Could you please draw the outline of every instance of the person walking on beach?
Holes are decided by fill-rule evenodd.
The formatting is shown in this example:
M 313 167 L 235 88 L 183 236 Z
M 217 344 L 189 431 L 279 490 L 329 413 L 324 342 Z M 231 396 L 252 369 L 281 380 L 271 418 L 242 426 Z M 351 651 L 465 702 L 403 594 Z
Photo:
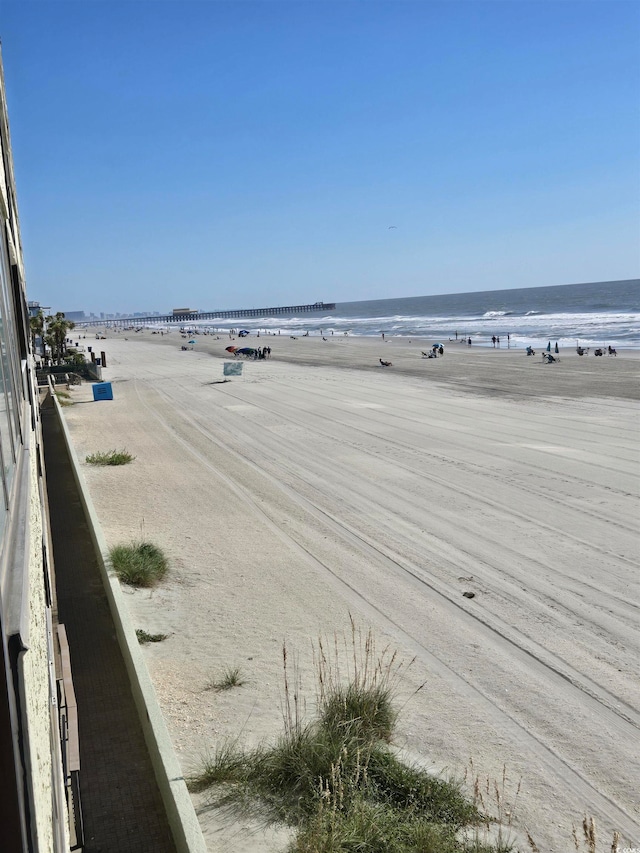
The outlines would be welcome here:
M 468 339 L 468 346 L 471 346 L 472 344 L 472 340 L 470 336 Z
M 497 336 L 493 335 L 491 341 L 492 339 L 492 344 L 495 349 L 496 343 L 496 337 Z

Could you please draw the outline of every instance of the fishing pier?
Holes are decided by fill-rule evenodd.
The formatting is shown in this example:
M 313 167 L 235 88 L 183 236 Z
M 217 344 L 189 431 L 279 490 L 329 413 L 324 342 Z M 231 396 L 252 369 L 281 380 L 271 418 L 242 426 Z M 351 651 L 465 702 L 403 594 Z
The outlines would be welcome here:
M 192 311 L 162 315 L 123 317 L 108 319 L 92 319 L 80 320 L 75 323 L 76 328 L 97 327 L 127 327 L 161 323 L 161 324 L 176 323 L 185 324 L 205 320 L 268 317 L 329 311 L 335 310 L 335 303 L 326 303 L 319 301 L 312 304 L 305 305 L 242 309 L 201 312 Z

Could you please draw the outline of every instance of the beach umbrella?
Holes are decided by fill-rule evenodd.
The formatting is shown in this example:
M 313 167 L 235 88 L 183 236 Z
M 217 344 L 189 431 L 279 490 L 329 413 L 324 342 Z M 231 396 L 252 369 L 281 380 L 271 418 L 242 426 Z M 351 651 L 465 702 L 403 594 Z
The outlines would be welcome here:
M 549 340 L 546 350 L 547 352 L 551 352 L 551 345 Z
M 231 353 L 236 351 L 237 347 L 233 346 L 228 346 L 230 347 L 226 347 L 225 350 L 226 351 Z
M 559 353 L 559 349 L 557 341 L 555 344 L 555 353 L 557 354 Z

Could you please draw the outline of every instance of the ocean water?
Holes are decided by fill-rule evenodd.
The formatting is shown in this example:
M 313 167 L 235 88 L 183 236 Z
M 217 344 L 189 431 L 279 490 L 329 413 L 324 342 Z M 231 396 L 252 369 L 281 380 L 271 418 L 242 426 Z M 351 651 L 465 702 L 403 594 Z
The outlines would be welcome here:
M 508 334 L 511 346 L 523 347 L 529 344 L 540 347 L 551 341 L 562 347 L 580 345 L 640 349 L 640 279 L 630 280 L 405 298 L 336 303 L 336 310 L 299 316 L 254 318 L 248 321 L 215 319 L 199 323 L 200 328 L 224 332 L 232 328 L 244 328 L 252 332 L 294 335 L 344 334 L 374 337 L 379 336 L 429 339 L 436 343 L 470 337 L 475 345 L 491 346 L 492 335 L 501 337 L 501 345 L 506 346 Z

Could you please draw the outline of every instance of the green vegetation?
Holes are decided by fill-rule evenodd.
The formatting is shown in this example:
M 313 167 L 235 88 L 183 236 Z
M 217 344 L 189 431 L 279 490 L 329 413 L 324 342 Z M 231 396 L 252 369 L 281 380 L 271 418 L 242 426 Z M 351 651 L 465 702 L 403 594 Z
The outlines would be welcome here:
M 330 800 L 302 830 L 290 848 L 290 853 L 338 853 L 346 851 L 366 850 L 375 853 L 459 853 L 464 850 L 478 852 L 483 848 L 464 846 L 456 840 L 456 827 L 430 821 L 413 812 L 399 810 L 362 796 L 354 800 L 347 811 L 341 808 L 335 808 Z
M 221 785 L 225 783 L 232 783 L 236 785 L 246 780 L 249 774 L 249 767 L 250 755 L 240 749 L 237 740 L 223 742 L 217 746 L 213 755 L 208 755 L 203 761 L 202 769 L 199 774 L 191 779 L 189 786 L 192 791 L 201 791 L 213 785 Z
M 211 682 L 207 685 L 207 689 L 212 689 L 218 692 L 228 690 L 234 687 L 239 687 L 245 684 L 246 680 L 243 676 L 239 667 L 228 667 L 219 679 Z
M 73 348 L 67 348 L 67 355 L 65 355 L 63 360 L 65 364 L 71 367 L 77 366 L 81 366 L 87 363 L 87 360 L 84 354 Z
M 92 454 L 86 456 L 86 462 L 90 464 L 101 466 L 116 466 L 128 464 L 136 458 L 124 449 L 119 451 L 115 449 L 107 452 L 99 452 Z
M 166 639 L 169 635 L 160 633 L 156 634 L 148 634 L 145 630 L 141 629 L 136 629 L 136 635 L 138 640 L 140 644 L 155 643 L 161 642 Z
M 68 406 L 73 405 L 73 401 L 70 394 L 65 391 L 56 391 L 55 394 L 58 401 L 61 406 Z
M 130 585 L 144 587 L 150 587 L 165 576 L 168 570 L 168 564 L 167 559 L 161 549 L 151 543 L 145 542 L 133 543 L 129 545 L 120 545 L 113 547 L 110 551 L 111 565 L 121 581 Z
M 67 338 L 68 332 L 75 328 L 75 323 L 66 319 L 64 312 L 57 312 L 56 314 L 45 317 L 41 323 L 40 317 L 32 318 L 35 322 L 31 324 L 31 329 L 32 335 L 39 334 L 43 326 L 44 328 L 44 341 L 51 348 L 52 358 L 53 362 L 58 365 L 62 363 L 67 352 Z
M 32 353 L 36 352 L 36 337 L 42 337 L 44 332 L 44 314 L 42 310 L 39 310 L 36 316 L 30 317 L 29 323 L 32 347 Z
M 222 744 L 190 780 L 192 790 L 212 789 L 212 802 L 261 814 L 267 822 L 281 822 L 297 828 L 297 836 L 288 853 L 472 853 L 507 851 L 509 846 L 482 843 L 477 829 L 490 823 L 477 804 L 463 796 L 461 783 L 435 777 L 417 765 L 404 763 L 390 747 L 397 715 L 393 702 L 396 682 L 403 665 L 385 651 L 378 657 L 370 633 L 363 638 L 353 625 L 345 675 L 338 664 L 339 642 L 329 646 L 320 642 L 314 651 L 318 683 L 318 716 L 310 721 L 302 719 L 298 675 L 294 672 L 293 689 L 287 667 L 287 649 L 283 648 L 284 676 L 284 732 L 274 745 L 245 751 L 234 741 Z

